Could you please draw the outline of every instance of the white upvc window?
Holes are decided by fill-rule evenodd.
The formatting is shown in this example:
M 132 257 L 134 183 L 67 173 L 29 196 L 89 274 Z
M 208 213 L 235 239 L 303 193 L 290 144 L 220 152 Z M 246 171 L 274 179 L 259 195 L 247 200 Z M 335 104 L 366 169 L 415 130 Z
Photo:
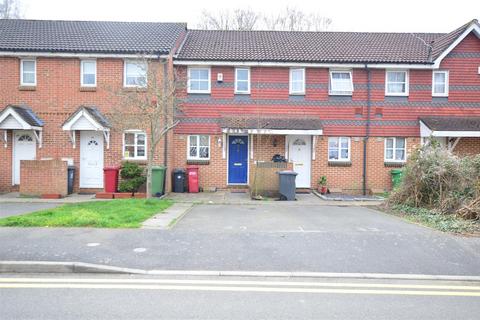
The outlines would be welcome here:
M 350 71 L 330 70 L 330 86 L 329 95 L 352 95 L 353 87 L 352 72 Z
M 84 87 L 95 87 L 96 85 L 96 72 L 97 74 L 96 65 L 96 60 L 81 60 L 81 86 Z
M 132 60 L 124 60 L 124 87 L 147 87 L 147 69 L 148 67 L 146 61 Z
M 250 69 L 248 68 L 236 68 L 235 71 L 235 93 L 240 94 L 250 94 Z
M 289 92 L 292 95 L 304 95 L 305 93 L 305 69 L 303 68 L 291 68 L 290 71 Z
M 126 159 L 139 160 L 143 160 L 147 159 L 147 145 L 146 132 L 139 130 L 129 130 L 124 132 L 123 137 L 123 158 Z
M 433 71 L 432 76 L 432 96 L 437 97 L 447 97 L 449 93 L 449 72 L 447 71 Z
M 385 162 L 405 162 L 406 160 L 406 139 L 401 137 L 392 137 L 390 138 L 385 138 Z
M 187 152 L 187 160 L 210 160 L 210 136 L 206 135 L 188 135 Z
M 403 71 L 396 70 L 390 71 L 386 70 L 385 93 L 386 96 L 408 96 L 409 92 L 409 75 L 408 71 L 403 70 Z
M 328 161 L 350 161 L 350 153 L 351 143 L 349 137 L 328 137 Z
M 188 82 L 187 91 L 190 93 L 211 93 L 211 72 L 210 68 L 190 67 L 188 70 Z
M 36 60 L 34 59 L 21 59 L 20 66 L 20 85 L 23 86 L 36 86 L 37 79 L 36 74 Z

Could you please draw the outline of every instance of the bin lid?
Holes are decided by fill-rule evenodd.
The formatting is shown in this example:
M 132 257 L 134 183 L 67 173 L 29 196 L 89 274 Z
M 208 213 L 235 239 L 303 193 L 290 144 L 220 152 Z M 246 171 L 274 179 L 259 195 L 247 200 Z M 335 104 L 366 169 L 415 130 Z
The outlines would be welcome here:
M 188 165 L 187 168 L 187 170 L 192 169 L 199 169 L 199 166 L 197 165 Z
M 72 170 L 70 169 L 75 169 L 77 168 L 73 165 L 69 165 L 68 168 L 68 169 Z
M 120 168 L 120 166 L 105 166 L 103 170 L 105 171 L 114 170 L 119 170 Z
M 181 168 L 176 168 L 172 171 L 175 173 L 185 173 L 185 169 Z
M 401 174 L 402 172 L 402 170 L 400 169 L 392 169 L 391 172 L 391 174 Z
M 164 166 L 152 166 L 152 171 L 160 170 L 164 170 L 167 168 Z
M 279 175 L 296 175 L 294 176 L 298 175 L 298 173 L 294 171 L 290 170 L 286 170 L 277 172 Z

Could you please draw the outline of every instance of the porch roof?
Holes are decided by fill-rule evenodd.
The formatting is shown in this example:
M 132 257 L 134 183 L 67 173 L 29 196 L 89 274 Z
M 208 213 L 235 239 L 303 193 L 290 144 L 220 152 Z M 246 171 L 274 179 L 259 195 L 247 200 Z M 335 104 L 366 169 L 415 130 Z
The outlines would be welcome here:
M 42 130 L 44 123 L 29 107 L 25 106 L 19 106 L 9 105 L 0 112 L 0 129 L 12 129 L 35 130 Z
M 109 131 L 111 126 L 109 122 L 105 116 L 95 107 L 85 106 L 80 106 L 65 122 L 63 125 L 63 130 L 92 130 Z M 86 120 L 85 124 L 80 125 L 82 119 Z
M 243 117 L 237 116 L 235 117 L 225 117 L 220 120 L 220 125 L 223 132 L 241 132 L 261 134 L 316 134 L 320 135 L 323 133 L 322 129 L 323 127 L 320 119 L 304 118 L 295 118 L 291 117 L 287 118 L 263 117 Z
M 432 116 L 428 117 L 422 117 L 419 119 L 420 123 L 420 130 L 422 138 L 431 136 L 436 137 L 480 137 L 480 117 L 437 117 Z

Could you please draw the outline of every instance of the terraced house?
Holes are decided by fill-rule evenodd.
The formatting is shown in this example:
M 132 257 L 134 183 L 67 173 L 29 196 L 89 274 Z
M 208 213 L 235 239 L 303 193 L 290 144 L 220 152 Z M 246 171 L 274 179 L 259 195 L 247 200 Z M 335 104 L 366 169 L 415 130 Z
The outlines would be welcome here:
M 122 88 L 141 85 L 137 80 L 145 76 L 136 59 L 145 52 L 154 53 L 150 59 L 168 59 L 178 75 L 186 75 L 187 86 L 177 93 L 182 102 L 177 117 L 179 123 L 168 138 L 168 157 L 160 149 L 155 156 L 158 163 L 166 163 L 169 169 L 193 164 L 200 166 L 200 187 L 205 188 L 242 188 L 252 184 L 257 168 L 272 165 L 272 160 L 285 161 L 285 166 L 298 172 L 297 188 L 314 188 L 320 177 L 326 176 L 331 191 L 356 192 L 381 192 L 391 188 L 390 169 L 404 165 L 412 149 L 431 137 L 459 154 L 480 153 L 480 25 L 474 20 L 447 34 L 429 33 L 286 32 L 264 31 L 219 31 L 187 30 L 185 24 L 0 20 L 0 106 L 4 108 L 0 116 L 3 144 L 0 150 L 0 191 L 16 189 L 21 182 L 21 159 L 64 159 L 76 166 L 78 178 L 76 188 L 80 190 L 99 190 L 103 187 L 102 168 L 107 165 L 118 165 L 124 160 L 145 162 L 148 131 L 140 128 L 120 132 L 110 125 L 109 113 L 118 102 L 106 92 L 106 85 Z

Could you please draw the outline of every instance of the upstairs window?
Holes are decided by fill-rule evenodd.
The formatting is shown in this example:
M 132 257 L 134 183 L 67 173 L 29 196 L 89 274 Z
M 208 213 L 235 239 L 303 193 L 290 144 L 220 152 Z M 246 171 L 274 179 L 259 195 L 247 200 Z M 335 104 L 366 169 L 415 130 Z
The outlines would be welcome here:
M 81 86 L 84 87 L 95 87 L 96 85 L 96 61 L 94 60 L 82 60 L 81 63 Z
M 448 92 L 449 84 L 448 86 L 449 79 L 449 75 L 448 71 L 435 71 L 433 72 L 432 83 L 432 96 L 442 97 L 446 97 L 448 96 Z
M 210 145 L 210 136 L 206 135 L 189 135 L 188 138 L 188 149 L 187 160 L 209 160 L 210 156 L 210 151 L 209 153 Z
M 385 95 L 390 96 L 408 96 L 409 91 L 408 71 L 386 71 L 386 78 Z
M 20 74 L 21 74 L 20 85 L 25 86 L 35 86 L 36 84 L 36 60 L 34 59 L 23 59 L 21 60 L 20 69 L 21 67 Z
M 124 87 L 146 87 L 147 83 L 147 66 L 146 62 L 142 61 L 125 61 L 124 66 Z
M 301 95 L 305 94 L 305 69 L 301 68 L 293 69 L 294 68 L 290 69 L 290 94 L 295 95 Z
M 236 68 L 235 71 L 235 93 L 240 94 L 249 94 L 250 92 L 250 69 L 246 68 Z
M 395 137 L 393 138 L 386 138 L 385 141 L 385 162 L 405 162 L 406 160 L 406 139 L 404 138 Z
M 330 71 L 330 95 L 352 95 L 353 90 L 352 71 Z
M 328 140 L 328 161 L 350 161 L 350 138 L 346 137 L 330 137 Z
M 124 159 L 137 159 L 142 160 L 146 159 L 146 133 L 142 131 L 131 130 L 133 131 L 128 131 L 124 132 L 124 142 L 123 153 Z
M 211 88 L 210 81 L 210 68 L 188 68 L 188 93 L 210 93 Z

